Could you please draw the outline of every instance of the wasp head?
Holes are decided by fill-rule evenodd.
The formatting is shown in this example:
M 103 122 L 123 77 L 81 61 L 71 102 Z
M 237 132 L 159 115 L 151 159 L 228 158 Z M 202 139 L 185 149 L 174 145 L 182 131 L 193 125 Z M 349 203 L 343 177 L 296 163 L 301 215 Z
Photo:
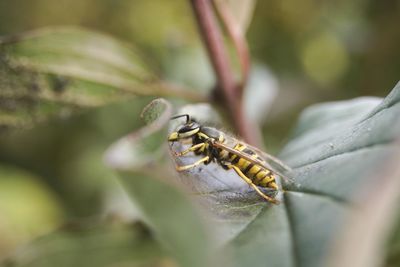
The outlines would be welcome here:
M 198 123 L 192 120 L 188 114 L 183 114 L 185 115 L 181 115 L 173 117 L 170 119 L 174 119 L 182 117 L 186 117 L 186 122 L 182 125 L 179 126 L 176 131 L 173 132 L 169 135 L 168 140 L 170 142 L 174 142 L 179 140 L 184 139 L 190 138 L 199 132 L 201 127 Z

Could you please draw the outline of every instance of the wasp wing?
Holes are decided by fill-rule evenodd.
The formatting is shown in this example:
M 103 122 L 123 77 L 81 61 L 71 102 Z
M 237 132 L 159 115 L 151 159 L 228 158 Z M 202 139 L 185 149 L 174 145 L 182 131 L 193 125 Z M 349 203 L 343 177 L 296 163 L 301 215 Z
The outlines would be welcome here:
M 256 155 L 264 160 L 260 160 L 247 153 L 235 149 L 223 143 L 214 140 L 213 144 L 214 146 L 225 150 L 246 160 L 256 165 L 258 165 L 270 170 L 282 178 L 292 183 L 296 183 L 293 179 L 288 177 L 287 174 L 283 174 L 283 172 L 287 173 L 292 171 L 292 169 L 280 160 L 273 156 L 257 148 L 247 144 L 240 142 L 248 148 L 256 153 Z M 282 169 L 278 170 L 277 168 Z
M 275 168 L 279 168 L 282 171 L 287 172 L 291 172 L 292 170 L 292 168 L 281 161 L 281 160 L 274 156 L 263 151 L 256 147 L 250 145 L 246 143 L 245 145 L 252 150 L 253 150 L 262 158 L 267 162 L 272 164 Z

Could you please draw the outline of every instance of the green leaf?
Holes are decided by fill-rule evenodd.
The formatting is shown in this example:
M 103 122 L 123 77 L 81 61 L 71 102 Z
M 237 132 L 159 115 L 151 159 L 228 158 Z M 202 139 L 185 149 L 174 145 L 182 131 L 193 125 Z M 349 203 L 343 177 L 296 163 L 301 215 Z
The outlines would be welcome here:
M 282 204 L 275 205 L 265 202 L 232 171 L 227 171 L 214 163 L 193 168 L 180 175 L 181 181 L 194 193 L 193 197 L 206 212 L 204 216 L 211 226 L 217 258 L 224 258 L 228 264 L 238 266 L 320 266 L 329 252 L 333 239 L 343 226 L 344 218 L 354 210 L 353 198 L 364 184 L 378 183 L 380 178 L 380 168 L 396 149 L 395 142 L 400 133 L 400 83 L 386 99 L 364 98 L 332 103 L 321 104 L 308 108 L 301 116 L 292 138 L 282 152 L 281 158 L 294 169 L 285 174 L 293 178 L 295 182 L 281 181 L 284 192 L 277 192 L 276 198 L 280 200 Z M 190 231 L 198 233 L 203 228 L 190 222 L 173 221 L 172 214 L 160 212 L 172 209 L 174 214 L 186 219 L 185 209 L 175 203 L 185 202 L 183 197 L 180 201 L 175 195 L 166 197 L 171 188 L 164 178 L 172 175 L 162 167 L 162 175 L 156 174 L 163 164 L 164 154 L 150 151 L 139 150 L 132 159 L 145 158 L 147 163 L 131 161 L 134 167 L 142 166 L 141 171 L 135 170 L 135 175 L 125 176 L 123 181 L 132 197 L 145 208 L 149 224 L 155 232 L 160 231 L 160 240 L 169 240 L 165 243 L 175 251 L 182 251 L 182 246 L 190 244 L 197 248 L 193 241 L 200 242 L 199 236 L 186 235 L 186 226 L 191 223 Z M 194 162 L 199 156 L 190 155 L 176 158 L 176 164 L 182 165 Z M 164 127 L 155 127 L 150 124 L 151 128 L 161 130 L 165 140 L 167 133 Z M 145 139 L 134 139 L 132 144 L 143 146 Z M 172 149 L 182 149 L 185 145 L 173 144 Z M 192 254 L 192 259 L 204 259 L 198 254 Z M 173 235 L 177 229 L 181 229 L 178 238 Z M 192 114 L 196 119 L 196 109 L 192 109 Z M 163 124 L 156 120 L 157 125 L 167 125 L 165 120 Z M 156 209 L 151 203 L 158 202 Z M 231 255 L 232 259 L 226 259 L 226 255 Z M 272 196 L 274 192 L 265 191 Z M 180 260 L 187 264 L 191 261 Z M 177 228 L 172 232 L 172 225 Z
M 109 36 L 80 28 L 68 27 L 52 27 L 25 33 L 18 36 L 6 37 L 0 40 L 0 127 L 15 127 L 29 125 L 55 115 L 64 117 L 78 111 L 107 104 L 116 101 L 139 95 L 176 95 L 192 98 L 193 94 L 161 83 L 146 62 L 133 47 Z
M 130 266 L 153 266 L 158 263 L 160 267 L 165 254 L 155 241 L 146 228 L 139 224 L 125 225 L 112 225 L 108 224 L 100 225 L 73 225 L 71 224 L 63 229 L 38 239 L 23 248 L 19 250 L 17 254 L 5 261 L 0 265 L 6 267 L 39 267 L 56 266 L 60 267 L 81 266 L 108 266 L 120 264 Z
M 302 114 L 293 138 L 282 151 L 281 158 L 293 168 L 292 175 L 299 187 L 289 183 L 285 186 L 284 201 L 282 205 L 270 207 L 265 205 L 254 219 L 250 220 L 248 225 L 240 234 L 235 237 L 231 245 L 235 251 L 237 266 L 265 266 L 266 261 L 273 266 L 320 266 L 328 250 L 332 239 L 341 224 L 343 218 L 351 209 L 349 204 L 358 188 L 365 183 L 379 181 L 377 170 L 381 163 L 391 155 L 395 148 L 393 144 L 400 133 L 400 107 L 399 103 L 400 89 L 399 84 L 381 104 L 376 98 L 363 98 L 335 103 L 324 104 L 311 107 Z
M 119 140 L 107 151 L 105 159 L 108 164 L 118 171 L 122 185 L 141 211 L 143 215 L 142 219 L 154 232 L 157 239 L 162 242 L 180 264 L 180 266 L 208 266 L 210 246 L 205 228 L 194 206 L 180 189 L 175 186 L 169 178 L 174 176 L 170 169 L 165 168 L 165 146 L 168 123 L 172 114 L 172 109 L 169 103 L 162 99 L 156 99 L 147 106 L 142 113 L 142 117 L 148 124 L 139 130 Z
M 141 90 L 137 85 L 143 82 L 148 81 L 154 78 L 152 72 L 135 50 L 130 46 L 105 35 L 79 28 L 67 27 L 62 27 L 58 28 L 47 28 L 23 34 L 13 38 L 4 39 L 2 43 L 2 48 L 5 56 L 11 65 L 21 65 L 39 71 L 57 74 L 96 82 L 116 87 L 130 91 Z
M 221 169 L 218 165 L 212 164 L 187 171 L 182 180 L 195 192 L 195 196 L 209 211 L 209 218 L 217 230 L 220 243 L 227 244 L 224 248 L 234 255 L 234 266 L 320 266 L 324 260 L 324 255 L 328 252 L 333 238 L 342 225 L 343 219 L 352 209 L 352 200 L 359 187 L 369 183 L 379 182 L 379 167 L 389 158 L 396 148 L 394 143 L 400 133 L 400 100 L 400 83 L 384 101 L 374 98 L 361 98 L 347 101 L 317 105 L 309 108 L 302 114 L 291 140 L 282 151 L 281 158 L 294 169 L 286 174 L 294 178 L 295 183 L 282 181 L 285 192 L 275 196 L 283 202 L 279 206 L 266 203 L 244 184 L 240 185 L 240 180 L 235 173 Z M 182 165 L 196 161 L 197 156 L 177 158 L 177 163 Z

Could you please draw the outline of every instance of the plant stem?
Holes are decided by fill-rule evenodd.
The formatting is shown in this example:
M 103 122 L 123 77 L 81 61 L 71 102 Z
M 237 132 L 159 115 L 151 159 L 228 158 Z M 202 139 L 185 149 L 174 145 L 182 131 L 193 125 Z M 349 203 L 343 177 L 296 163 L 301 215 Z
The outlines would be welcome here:
M 222 35 L 216 20 L 210 0 L 191 0 L 192 6 L 203 38 L 212 64 L 217 78 L 217 85 L 216 90 L 223 99 L 222 103 L 227 108 L 234 127 L 238 134 L 247 142 L 254 145 L 260 145 L 257 131 L 245 117 L 242 102 L 242 96 L 241 91 L 237 85 L 235 79 L 230 63 L 229 58 L 224 47 Z
M 241 81 L 239 85 L 240 94 L 242 94 L 247 82 L 249 75 L 250 64 L 248 48 L 244 32 L 241 26 L 237 23 L 229 10 L 228 2 L 224 0 L 214 0 L 214 5 L 220 16 L 224 26 L 228 34 L 234 45 L 237 54 L 239 59 L 241 70 Z

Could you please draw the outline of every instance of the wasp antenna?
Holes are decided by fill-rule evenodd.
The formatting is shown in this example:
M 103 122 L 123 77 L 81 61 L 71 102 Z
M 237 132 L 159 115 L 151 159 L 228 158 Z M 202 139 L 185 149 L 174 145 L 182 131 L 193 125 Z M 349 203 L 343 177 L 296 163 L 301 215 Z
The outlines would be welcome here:
M 182 117 L 186 117 L 186 123 L 187 123 L 191 122 L 191 118 L 190 118 L 189 114 L 181 114 L 183 115 L 179 115 L 172 117 L 171 116 L 171 120 L 172 120 Z

